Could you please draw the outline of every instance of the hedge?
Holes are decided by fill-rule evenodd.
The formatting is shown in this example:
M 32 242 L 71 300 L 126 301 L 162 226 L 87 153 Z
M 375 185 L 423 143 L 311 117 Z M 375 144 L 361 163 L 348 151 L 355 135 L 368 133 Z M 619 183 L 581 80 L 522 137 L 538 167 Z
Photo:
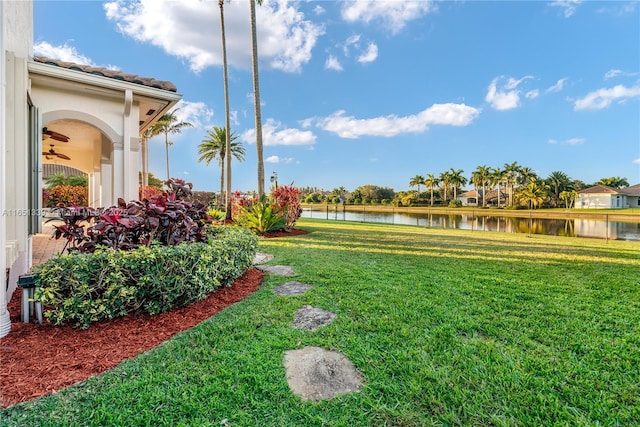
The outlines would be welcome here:
M 257 249 L 257 236 L 248 230 L 227 226 L 211 227 L 208 232 L 209 238 L 207 243 L 186 243 L 175 246 L 163 246 L 154 244 L 127 251 L 100 249 L 90 254 L 59 255 L 35 268 L 36 283 L 38 287 L 33 300 L 42 303 L 45 317 L 54 325 L 71 324 L 75 327 L 86 329 L 93 323 L 136 312 L 154 315 L 201 300 L 219 287 L 229 286 L 251 266 Z

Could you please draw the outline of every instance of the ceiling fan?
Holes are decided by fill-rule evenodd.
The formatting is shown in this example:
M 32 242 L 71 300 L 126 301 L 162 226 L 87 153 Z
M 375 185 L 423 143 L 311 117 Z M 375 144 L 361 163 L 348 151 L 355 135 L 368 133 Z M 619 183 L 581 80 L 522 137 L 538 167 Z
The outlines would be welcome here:
M 43 127 L 42 131 L 43 137 L 44 140 L 47 136 L 52 139 L 63 142 L 68 142 L 70 138 L 69 137 L 65 135 L 51 130 L 46 127 Z
M 47 152 L 45 152 L 41 153 L 45 156 L 46 159 L 50 160 L 52 158 L 49 156 L 55 156 L 61 159 L 66 160 L 71 160 L 71 158 L 66 155 L 61 153 L 55 152 L 53 144 L 50 144 L 51 149 Z

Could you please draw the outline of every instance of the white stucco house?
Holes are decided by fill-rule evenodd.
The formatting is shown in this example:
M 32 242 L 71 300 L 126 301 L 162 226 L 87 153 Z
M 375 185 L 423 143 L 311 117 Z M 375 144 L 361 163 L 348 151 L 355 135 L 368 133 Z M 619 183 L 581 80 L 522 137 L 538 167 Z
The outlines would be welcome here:
M 575 208 L 594 208 L 598 209 L 635 208 L 640 208 L 640 183 L 629 187 L 617 189 L 603 185 L 598 185 L 579 191 L 577 199 L 575 204 Z
M 7 272 L 6 285 L 0 286 L 0 338 L 10 331 L 10 321 L 7 304 L 19 276 L 31 269 L 31 236 L 40 230 L 42 199 L 42 165 L 47 162 L 62 163 L 86 173 L 89 179 L 89 204 L 93 206 L 112 206 L 120 196 L 126 200 L 137 199 L 140 158 L 140 135 L 181 99 L 174 85 L 167 82 L 100 68 L 69 63 L 33 56 L 33 1 L 0 1 L 0 51 L 2 56 L 0 78 L 0 192 L 0 248 L 5 249 L 0 259 L 0 271 Z M 56 154 L 63 153 L 68 160 Z

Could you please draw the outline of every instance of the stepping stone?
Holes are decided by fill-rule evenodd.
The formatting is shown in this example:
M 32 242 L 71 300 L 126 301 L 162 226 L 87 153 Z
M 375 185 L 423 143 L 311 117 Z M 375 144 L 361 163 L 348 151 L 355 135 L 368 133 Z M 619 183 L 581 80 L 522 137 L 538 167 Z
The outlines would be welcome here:
M 257 252 L 254 257 L 253 261 L 253 265 L 262 264 L 271 261 L 274 257 L 275 256 L 266 253 L 258 252 Z
M 364 379 L 350 360 L 341 353 L 330 351 L 317 347 L 306 347 L 302 349 L 285 351 L 284 364 L 288 384 L 293 393 L 301 397 L 302 401 L 329 399 L 336 396 L 358 391 Z
M 312 287 L 312 285 L 299 282 L 295 281 L 290 281 L 278 286 L 274 287 L 273 291 L 278 295 L 283 296 L 290 296 L 301 295 L 303 294 Z
M 278 275 L 285 276 L 289 276 L 294 275 L 293 267 L 289 266 L 278 265 L 272 266 L 259 265 L 255 267 L 261 271 Z
M 293 323 L 294 327 L 305 329 L 313 331 L 323 326 L 330 324 L 335 318 L 336 314 L 319 308 L 315 308 L 309 305 L 306 305 L 296 311 Z

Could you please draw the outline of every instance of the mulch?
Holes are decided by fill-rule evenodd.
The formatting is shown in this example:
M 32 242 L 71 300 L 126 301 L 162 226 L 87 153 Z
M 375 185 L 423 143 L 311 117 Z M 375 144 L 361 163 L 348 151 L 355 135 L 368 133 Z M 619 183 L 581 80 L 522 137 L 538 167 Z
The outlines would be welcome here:
M 46 321 L 42 324 L 20 322 L 21 291 L 17 289 L 8 305 L 12 323 L 10 333 L 0 340 L 0 357 L 2 368 L 0 372 L 0 406 L 5 407 L 37 398 L 57 391 L 113 368 L 121 362 L 153 348 L 180 332 L 191 328 L 214 315 L 224 308 L 241 300 L 258 289 L 263 279 L 263 273 L 253 267 L 235 281 L 232 286 L 219 289 L 201 301 L 154 316 L 134 314 L 91 325 L 87 330 L 74 329 L 70 326 L 54 326 Z M 307 234 L 302 230 L 294 229 L 287 232 L 268 234 L 266 238 Z

